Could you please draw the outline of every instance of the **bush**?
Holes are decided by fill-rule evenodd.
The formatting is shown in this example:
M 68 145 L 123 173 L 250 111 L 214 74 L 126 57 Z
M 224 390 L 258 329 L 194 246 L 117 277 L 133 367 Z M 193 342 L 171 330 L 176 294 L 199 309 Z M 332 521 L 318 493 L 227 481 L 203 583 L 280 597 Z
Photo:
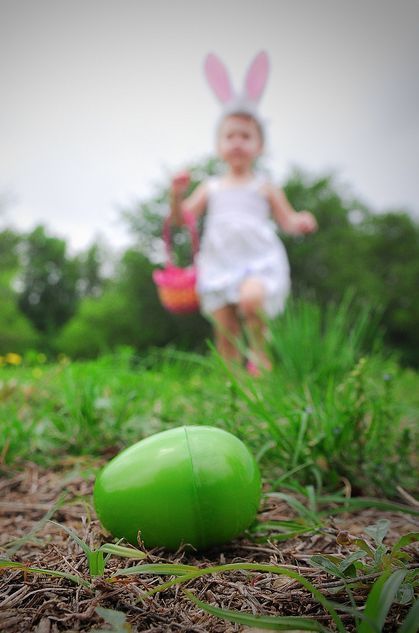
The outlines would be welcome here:
M 348 288 L 353 288 L 358 305 L 368 304 L 379 307 L 385 343 L 393 350 L 397 350 L 402 362 L 419 367 L 419 297 L 416 289 L 419 285 L 419 225 L 408 215 L 401 211 L 374 215 L 361 203 L 348 197 L 344 192 L 340 193 L 332 178 L 314 179 L 296 171 L 285 187 L 289 199 L 297 209 L 309 208 L 317 217 L 319 224 L 319 232 L 307 238 L 283 237 L 290 258 L 294 296 L 315 299 L 324 309 L 330 301 L 340 302 Z
M 83 300 L 77 314 L 60 333 L 55 340 L 56 349 L 73 357 L 94 357 L 102 353 L 116 349 L 122 345 L 128 345 L 141 352 L 153 346 L 162 346 L 175 341 L 179 347 L 193 348 L 197 341 L 202 345 L 209 332 L 209 326 L 198 314 L 184 317 L 175 317 L 166 312 L 160 304 L 152 278 L 153 267 L 144 256 L 135 251 L 127 251 L 122 259 L 115 279 L 101 297 L 94 299 L 90 298 Z
M 25 316 L 21 314 L 17 305 L 14 294 L 9 288 L 0 286 L 0 303 L 1 307 L 0 316 L 0 355 L 4 355 L 10 352 L 15 352 L 21 354 L 31 348 L 36 348 L 39 342 L 39 337 L 32 326 L 30 322 Z

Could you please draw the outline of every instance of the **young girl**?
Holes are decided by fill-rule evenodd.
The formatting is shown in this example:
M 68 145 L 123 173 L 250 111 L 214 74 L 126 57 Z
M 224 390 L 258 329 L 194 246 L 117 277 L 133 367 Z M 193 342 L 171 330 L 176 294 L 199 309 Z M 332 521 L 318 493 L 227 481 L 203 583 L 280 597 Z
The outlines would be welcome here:
M 271 318 L 283 311 L 290 287 L 289 264 L 283 244 L 277 236 L 272 217 L 284 231 L 296 235 L 311 233 L 317 229 L 317 223 L 312 214 L 306 211 L 297 213 L 288 202 L 283 192 L 254 170 L 254 164 L 264 149 L 264 129 L 256 107 L 264 88 L 268 71 L 268 61 L 265 53 L 260 53 L 253 62 L 247 74 L 244 94 L 238 98 L 234 93 L 224 66 L 213 54 L 207 57 L 205 68 L 210 85 L 224 106 L 217 131 L 217 152 L 227 168 L 221 178 L 212 178 L 200 184 L 188 198 L 183 199 L 190 181 L 188 173 L 177 174 L 172 180 L 170 221 L 181 225 L 184 212 L 198 216 L 206 211 L 202 241 L 197 260 L 197 286 L 202 312 L 213 321 L 217 349 L 227 362 L 239 361 L 241 356 L 236 342 L 244 325 L 249 341 L 248 370 L 257 374 L 261 368 L 270 369 L 271 364 L 265 350 L 265 328 L 266 316 Z

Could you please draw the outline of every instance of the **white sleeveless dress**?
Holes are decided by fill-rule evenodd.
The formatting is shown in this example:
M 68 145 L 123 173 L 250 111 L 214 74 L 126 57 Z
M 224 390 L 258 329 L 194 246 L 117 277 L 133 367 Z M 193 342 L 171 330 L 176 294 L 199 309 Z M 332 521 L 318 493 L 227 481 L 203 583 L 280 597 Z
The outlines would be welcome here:
M 266 290 L 264 309 L 268 317 L 272 318 L 283 311 L 290 288 L 290 267 L 285 249 L 275 230 L 275 225 L 270 216 L 270 205 L 261 192 L 265 179 L 259 175 L 243 186 L 225 188 L 219 178 L 211 178 L 208 182 L 208 202 L 201 245 L 197 260 L 198 281 L 197 286 L 203 313 L 209 314 L 226 305 L 238 303 L 240 287 L 244 280 L 250 277 L 260 279 Z

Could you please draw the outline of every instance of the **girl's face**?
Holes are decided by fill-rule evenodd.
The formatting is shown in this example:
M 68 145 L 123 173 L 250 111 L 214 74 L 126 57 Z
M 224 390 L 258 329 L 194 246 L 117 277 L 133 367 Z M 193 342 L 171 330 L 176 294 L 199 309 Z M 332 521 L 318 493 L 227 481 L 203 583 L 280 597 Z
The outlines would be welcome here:
M 253 118 L 240 115 L 230 115 L 223 120 L 219 129 L 217 150 L 220 156 L 225 162 L 234 168 L 248 168 L 260 154 L 263 148 L 262 138 L 256 122 Z

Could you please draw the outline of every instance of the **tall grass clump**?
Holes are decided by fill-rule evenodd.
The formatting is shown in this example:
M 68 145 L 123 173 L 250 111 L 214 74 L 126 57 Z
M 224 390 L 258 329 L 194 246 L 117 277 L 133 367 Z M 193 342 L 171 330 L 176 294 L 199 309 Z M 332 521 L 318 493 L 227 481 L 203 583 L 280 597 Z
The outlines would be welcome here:
M 323 313 L 318 305 L 304 302 L 293 302 L 282 317 L 273 323 L 270 330 L 270 343 L 274 366 L 274 370 L 255 383 L 243 374 L 240 378 L 231 373 L 236 411 L 225 418 L 226 426 L 253 442 L 266 472 L 270 472 L 271 482 L 283 483 L 288 473 L 304 484 L 316 482 L 321 487 L 336 488 L 345 480 L 357 492 L 394 495 L 398 484 L 414 489 L 414 464 L 415 444 L 414 419 L 409 419 L 408 407 L 399 401 L 397 394 L 397 364 L 382 353 L 376 317 L 370 308 L 355 308 L 349 295 L 338 305 L 332 305 Z M 254 421 L 248 423 L 246 428 L 245 416 Z
M 331 303 L 324 309 L 318 303 L 303 301 L 291 302 L 282 317 L 271 324 L 271 353 L 281 368 L 283 375 L 294 384 L 304 383 L 313 386 L 324 386 L 332 380 L 339 380 L 346 371 L 351 370 L 364 352 L 373 353 L 381 348 L 377 325 L 378 317 L 377 311 L 366 305 L 354 306 L 352 292 L 347 292 L 340 304 Z

